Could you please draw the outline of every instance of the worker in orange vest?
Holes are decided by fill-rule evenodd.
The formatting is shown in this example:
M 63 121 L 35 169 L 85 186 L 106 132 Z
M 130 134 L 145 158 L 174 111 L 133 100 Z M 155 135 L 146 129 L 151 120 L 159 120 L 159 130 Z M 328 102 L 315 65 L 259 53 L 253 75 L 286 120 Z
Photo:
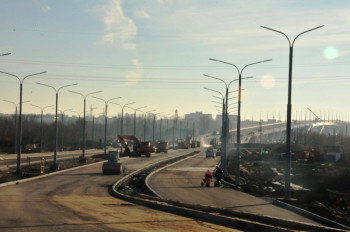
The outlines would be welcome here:
M 210 183 L 212 179 L 212 175 L 210 171 L 208 169 L 205 173 L 205 176 L 204 181 L 206 185 L 206 187 L 210 187 Z

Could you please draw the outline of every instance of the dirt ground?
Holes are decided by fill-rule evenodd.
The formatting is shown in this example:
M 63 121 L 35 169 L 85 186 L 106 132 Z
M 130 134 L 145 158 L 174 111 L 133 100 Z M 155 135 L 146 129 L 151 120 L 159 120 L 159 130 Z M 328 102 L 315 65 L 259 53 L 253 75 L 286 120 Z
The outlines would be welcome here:
M 80 196 L 68 196 L 54 195 L 51 200 L 58 204 L 62 205 L 75 211 L 85 214 L 94 219 L 93 221 L 71 221 L 72 224 L 88 223 L 92 223 L 97 226 L 100 224 L 105 226 L 114 231 L 179 231 L 180 227 L 182 231 L 241 231 L 209 223 L 207 223 L 168 213 L 163 212 L 132 204 L 115 198 L 109 197 Z
M 329 219 L 336 221 L 345 225 L 350 226 L 350 182 L 349 184 L 350 173 L 347 166 L 340 163 L 336 164 L 332 163 L 311 163 L 300 161 L 292 161 L 291 182 L 297 186 L 292 185 L 291 195 L 292 201 L 288 202 L 289 203 Z M 278 158 L 264 157 L 243 157 L 241 158 L 240 183 L 244 191 L 253 195 L 260 197 L 284 198 L 284 173 L 286 162 Z M 228 165 L 234 170 L 234 161 Z M 233 182 L 235 178 L 233 172 L 230 178 Z

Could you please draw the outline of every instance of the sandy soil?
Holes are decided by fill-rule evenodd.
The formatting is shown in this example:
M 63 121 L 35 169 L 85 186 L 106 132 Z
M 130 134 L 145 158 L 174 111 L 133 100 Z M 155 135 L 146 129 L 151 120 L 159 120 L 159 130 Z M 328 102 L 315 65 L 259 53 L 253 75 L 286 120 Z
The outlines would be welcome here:
M 92 218 L 95 220 L 77 221 L 71 221 L 72 224 L 83 224 L 100 225 L 116 231 L 175 231 L 239 231 L 241 230 L 230 229 L 225 227 L 199 221 L 159 211 L 154 210 L 110 197 L 80 196 L 81 195 L 71 196 L 54 195 L 51 199 L 54 203 L 59 204 L 81 214 L 86 214 L 88 218 Z

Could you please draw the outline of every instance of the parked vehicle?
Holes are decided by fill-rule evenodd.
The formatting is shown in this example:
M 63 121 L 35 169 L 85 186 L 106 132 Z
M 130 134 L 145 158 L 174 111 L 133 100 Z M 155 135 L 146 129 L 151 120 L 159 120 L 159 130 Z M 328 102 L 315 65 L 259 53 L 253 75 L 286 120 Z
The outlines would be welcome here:
M 213 148 L 208 148 L 206 151 L 206 158 L 214 158 L 215 156 L 215 152 L 214 154 Z
M 157 143 L 156 149 L 156 153 L 165 152 L 163 153 L 168 153 L 168 142 L 164 141 L 161 141 Z

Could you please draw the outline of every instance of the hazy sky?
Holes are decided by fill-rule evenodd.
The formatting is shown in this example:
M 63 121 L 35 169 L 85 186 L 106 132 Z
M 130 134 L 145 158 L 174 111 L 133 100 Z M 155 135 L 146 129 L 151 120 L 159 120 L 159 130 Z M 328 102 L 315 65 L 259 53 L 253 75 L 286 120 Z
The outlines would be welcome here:
M 13 55 L 0 57 L 0 70 L 23 77 L 30 74 L 47 71 L 44 75 L 28 77 L 23 83 L 23 101 L 31 101 L 23 105 L 23 113 L 40 113 L 31 104 L 42 106 L 55 105 L 55 91 L 35 83 L 39 82 L 57 87 L 77 83 L 77 86 L 62 89 L 59 93 L 59 110 L 72 109 L 83 112 L 83 98 L 66 90 L 71 90 L 86 94 L 97 91 L 104 91 L 94 96 L 105 99 L 123 97 L 115 102 L 124 104 L 135 101 L 134 107 L 148 106 L 143 110 L 173 115 L 177 108 L 180 115 L 198 111 L 217 115 L 218 104 L 211 101 L 221 101 L 213 97 L 218 95 L 203 88 L 210 88 L 225 93 L 225 84 L 202 75 L 206 74 L 217 77 L 229 82 L 239 77 L 235 67 L 208 60 L 212 58 L 235 64 L 240 69 L 250 63 L 268 59 L 273 61 L 246 67 L 242 77 L 255 77 L 243 81 L 242 118 L 258 120 L 261 114 L 263 119 L 280 116 L 285 117 L 287 98 L 288 64 L 289 47 L 287 39 L 280 34 L 261 28 L 261 24 L 284 32 L 293 40 L 299 33 L 321 25 L 326 26 L 300 36 L 294 44 L 293 79 L 292 105 L 294 115 L 307 112 L 307 106 L 320 116 L 336 113 L 347 119 L 349 114 L 350 84 L 350 1 L 338 1 L 307 0 L 295 1 L 199 0 L 195 1 L 155 0 L 105 0 L 59 0 L 1 0 L 0 17 L 0 54 L 9 52 Z M 0 99 L 19 102 L 19 82 L 15 77 L 0 74 Z M 104 103 L 88 96 L 86 108 L 95 107 L 94 114 L 103 113 Z M 14 113 L 14 106 L 0 100 L 0 113 Z M 109 104 L 109 116 L 115 115 L 120 112 L 120 107 Z M 238 90 L 238 81 L 231 83 L 230 91 Z M 236 97 L 237 93 L 230 93 L 229 98 Z M 238 102 L 235 98 L 228 103 Z M 233 108 L 230 113 L 236 114 Z

